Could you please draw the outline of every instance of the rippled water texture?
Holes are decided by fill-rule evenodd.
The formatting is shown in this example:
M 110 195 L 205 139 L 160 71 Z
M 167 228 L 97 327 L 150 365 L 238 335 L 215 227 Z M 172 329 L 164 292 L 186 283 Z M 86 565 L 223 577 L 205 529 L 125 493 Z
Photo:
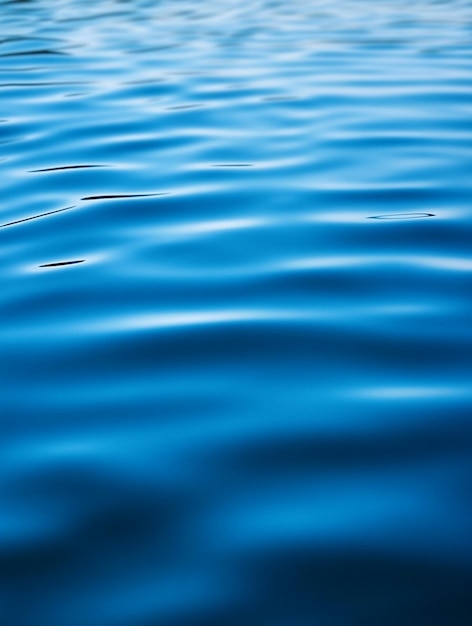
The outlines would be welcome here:
M 263 0 L 104 0 L 96 3 L 73 0 L 0 1 L 0 105 L 1 407 L 0 624 L 9 626 L 469 626 L 472 612 L 472 5 L 471 1 Z

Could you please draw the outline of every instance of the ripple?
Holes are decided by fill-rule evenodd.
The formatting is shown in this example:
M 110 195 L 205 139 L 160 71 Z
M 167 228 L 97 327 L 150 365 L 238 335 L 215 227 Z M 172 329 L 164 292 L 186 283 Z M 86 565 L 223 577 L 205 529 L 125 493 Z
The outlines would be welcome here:
M 470 623 L 472 414 L 471 190 L 472 4 L 464 0 L 409 2 L 402 0 L 316 2 L 269 0 L 219 2 L 126 0 L 92 4 L 63 0 L 59 2 L 3 1 L 0 75 L 2 199 L 0 211 L 2 322 L 0 327 L 1 383 L 2 579 L 0 623 L 27 626 L 377 626 L 463 626 Z
M 201 221 L 186 223 L 180 223 L 176 225 L 165 225 L 161 226 L 156 229 L 156 234 L 163 236 L 175 238 L 184 237 L 195 237 L 208 235 L 212 233 L 223 233 L 227 231 L 231 231 L 244 229 L 261 228 L 267 225 L 267 221 L 263 218 L 251 218 L 242 218 L 226 219 L 207 221 Z
M 402 401 L 419 400 L 428 401 L 437 398 L 461 398 L 468 397 L 472 394 L 472 390 L 467 387 L 443 387 L 436 386 L 432 387 L 393 387 L 365 389 L 356 390 L 353 395 L 357 397 L 388 400 L 389 401 Z
M 397 254 L 392 256 L 372 255 L 368 256 L 362 255 L 358 255 L 338 257 L 334 256 L 328 257 L 311 257 L 303 258 L 287 261 L 281 267 L 291 270 L 315 270 L 358 267 L 368 266 L 380 269 L 393 264 L 404 265 L 410 267 L 423 267 L 435 270 L 444 270 L 451 271 L 468 272 L 472 271 L 472 259 L 455 257 L 414 256 Z

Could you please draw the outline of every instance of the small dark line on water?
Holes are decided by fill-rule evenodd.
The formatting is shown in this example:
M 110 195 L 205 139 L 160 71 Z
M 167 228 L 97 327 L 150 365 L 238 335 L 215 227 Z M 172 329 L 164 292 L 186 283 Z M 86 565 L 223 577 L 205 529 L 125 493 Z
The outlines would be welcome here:
M 433 217 L 436 215 L 429 213 L 407 213 L 403 214 L 389 214 L 387 215 L 371 216 L 367 219 L 388 220 L 404 220 L 425 218 L 429 217 Z
M 69 265 L 78 264 L 85 262 L 85 259 L 81 260 L 75 260 L 69 261 L 57 262 L 45 264 L 38 266 L 41 268 L 53 267 Z
M 43 55 L 59 55 L 68 56 L 68 54 L 64 52 L 45 49 L 43 50 L 37 50 L 18 52 L 6 53 L 0 54 L 0 57 L 6 58 L 9 57 L 32 56 Z
M 169 195 L 168 192 L 164 192 L 160 193 L 140 194 L 132 194 L 110 195 L 105 195 L 89 196 L 81 198 L 81 200 L 86 201 L 92 200 L 113 199 L 139 198 L 142 197 L 151 197 Z
M 241 167 L 252 167 L 253 165 L 254 164 L 246 163 L 224 163 L 222 164 L 214 164 L 213 167 L 223 167 L 221 168 L 228 167 L 236 167 L 234 168 Z
M 25 218 L 4 224 L 0 225 L 0 228 L 6 227 L 21 223 L 40 218 L 46 216 L 69 210 L 75 208 L 75 204 L 74 206 L 72 206 L 56 210 Z
M 71 165 L 69 166 L 61 166 L 39 169 L 33 170 L 29 170 L 28 173 L 46 172 L 62 170 L 78 169 L 97 168 L 108 167 L 104 165 Z

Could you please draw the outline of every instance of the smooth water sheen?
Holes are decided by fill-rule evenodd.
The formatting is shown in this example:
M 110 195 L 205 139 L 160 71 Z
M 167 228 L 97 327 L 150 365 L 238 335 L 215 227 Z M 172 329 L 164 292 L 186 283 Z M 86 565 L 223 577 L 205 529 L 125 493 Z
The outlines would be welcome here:
M 472 3 L 468 0 L 215 0 L 105 0 L 95 3 L 76 0 L 0 1 L 0 105 L 1 405 L 0 623 L 4 626 L 469 626 L 472 617 Z

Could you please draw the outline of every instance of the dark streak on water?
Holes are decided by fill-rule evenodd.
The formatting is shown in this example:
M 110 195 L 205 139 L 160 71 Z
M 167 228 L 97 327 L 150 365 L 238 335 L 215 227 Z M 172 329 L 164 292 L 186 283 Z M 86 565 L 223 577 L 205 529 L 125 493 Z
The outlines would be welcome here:
M 0 1 L 1 320 L 0 467 L 0 625 L 15 626 L 470 626 L 472 607 L 472 3 L 468 0 L 332 0 L 218 0 L 212 3 L 193 0 Z
M 68 165 L 70 166 L 65 166 L 51 167 L 33 170 L 29 170 L 30 173 L 32 173 L 58 171 L 74 169 L 85 169 L 92 168 L 107 167 L 103 165 Z
M 398 213 L 400 214 L 383 215 L 375 216 L 371 216 L 370 219 L 394 220 L 411 219 L 417 219 L 421 218 L 434 217 L 434 214 L 430 213 Z
M 71 261 L 67 261 L 57 262 L 45 264 L 38 266 L 41 268 L 54 267 L 71 265 L 78 264 L 85 262 L 85 260 L 73 260 Z
M 242 163 L 223 163 L 221 164 L 214 164 L 213 167 L 252 167 L 253 165 L 254 164 Z
M 135 194 L 118 194 L 112 195 L 114 194 L 91 196 L 84 197 L 80 200 L 86 201 L 91 200 L 120 199 L 133 198 L 146 197 L 150 197 L 168 195 L 167 193 L 163 192 L 159 193 Z
M 38 50 L 30 50 L 22 52 L 16 52 L 1 54 L 0 52 L 0 57 L 18 57 L 22 56 L 43 55 L 62 55 L 67 53 L 52 50 L 44 49 L 40 49 Z
M 60 209 L 55 210 L 24 218 L 3 224 L 0 225 L 0 228 L 11 226 L 32 220 L 51 215 L 65 211 L 75 208 L 75 206 L 71 206 Z

